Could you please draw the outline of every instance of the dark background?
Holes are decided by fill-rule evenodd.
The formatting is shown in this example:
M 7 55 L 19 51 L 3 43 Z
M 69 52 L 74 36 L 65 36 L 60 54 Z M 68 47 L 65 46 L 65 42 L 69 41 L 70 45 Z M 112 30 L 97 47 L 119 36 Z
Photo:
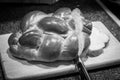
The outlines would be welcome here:
M 31 3 L 0 3 L 0 33 L 1 35 L 6 34 L 13 32 L 15 32 L 19 30 L 20 22 L 24 15 L 31 11 L 38 10 L 40 10 L 44 12 L 49 13 L 53 12 L 59 8 L 64 7 L 68 7 L 72 9 L 76 8 L 77 7 L 82 11 L 85 18 L 92 21 L 101 21 L 120 42 L 120 28 L 105 12 L 96 2 L 95 0 L 59 0 L 59 1 L 53 4 L 49 4 Z M 112 66 L 97 69 L 91 70 L 88 71 L 90 76 L 92 79 L 93 80 L 120 80 L 120 65 L 110 65 Z M 67 75 L 54 78 L 50 78 L 49 80 L 78 80 L 78 73 L 74 73 L 76 74 Z M 0 70 L 1 74 L 0 80 L 2 80 L 2 70 Z

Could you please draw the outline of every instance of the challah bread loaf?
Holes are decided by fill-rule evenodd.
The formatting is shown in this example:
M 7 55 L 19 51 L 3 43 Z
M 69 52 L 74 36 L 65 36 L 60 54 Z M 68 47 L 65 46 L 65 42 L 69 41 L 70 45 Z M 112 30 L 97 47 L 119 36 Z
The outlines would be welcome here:
M 9 38 L 8 41 L 8 43 L 10 47 L 11 54 L 16 57 L 24 59 L 30 61 L 37 61 L 52 62 L 58 60 L 70 60 L 74 59 L 78 54 L 82 59 L 85 58 L 87 55 L 89 51 L 90 54 L 90 50 L 95 50 L 88 46 L 92 45 L 91 44 L 91 40 L 92 41 L 90 37 L 92 32 L 93 26 L 92 28 L 92 23 L 84 18 L 82 15 L 82 14 L 78 8 L 72 10 L 69 8 L 60 8 L 53 13 L 47 14 L 41 11 L 34 11 L 27 14 L 23 19 L 20 26 L 20 31 L 17 32 L 12 34 Z

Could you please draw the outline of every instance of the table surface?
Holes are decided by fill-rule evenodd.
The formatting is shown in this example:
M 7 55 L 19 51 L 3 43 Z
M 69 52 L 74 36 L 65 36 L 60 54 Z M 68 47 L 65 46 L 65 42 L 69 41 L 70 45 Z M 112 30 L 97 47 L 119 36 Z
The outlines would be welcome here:
M 86 19 L 93 21 L 101 21 L 114 36 L 120 41 L 120 27 L 111 19 L 97 3 L 93 0 L 79 0 L 81 1 L 75 0 L 60 0 L 60 1 L 52 5 L 35 4 L 26 4 L 28 5 L 22 4 L 8 4 L 10 5 L 2 4 L 0 6 L 0 10 L 2 10 L 0 16 L 0 34 L 5 34 L 19 30 L 19 25 L 22 17 L 27 13 L 34 10 L 41 10 L 47 13 L 52 12 L 53 12 L 57 9 L 61 7 L 70 7 L 72 9 L 77 7 L 80 8 L 84 15 Z M 88 71 L 92 80 L 119 80 L 120 78 L 120 65 L 113 65 L 115 66 L 111 66 L 97 69 Z M 67 75 L 60 77 L 62 76 L 55 78 L 57 79 L 53 78 L 51 79 L 56 80 L 78 80 L 78 74 L 77 73 L 75 74 Z M 2 73 L 1 76 L 1 80 L 3 76 L 2 77 Z M 1 68 L 0 71 L 1 72 L 2 72 Z

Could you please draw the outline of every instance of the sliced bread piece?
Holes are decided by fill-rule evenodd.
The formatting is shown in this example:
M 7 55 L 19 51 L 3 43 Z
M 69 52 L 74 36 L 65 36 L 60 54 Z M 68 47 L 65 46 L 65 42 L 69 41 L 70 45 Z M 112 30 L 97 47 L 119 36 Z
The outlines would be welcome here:
M 108 35 L 107 35 L 101 31 L 100 32 L 97 28 L 93 27 L 92 32 L 90 36 L 90 45 L 88 49 L 87 55 L 91 57 L 94 57 L 99 56 L 102 52 L 103 54 L 103 49 L 106 48 L 108 43 L 109 43 L 109 39 L 110 39 Z

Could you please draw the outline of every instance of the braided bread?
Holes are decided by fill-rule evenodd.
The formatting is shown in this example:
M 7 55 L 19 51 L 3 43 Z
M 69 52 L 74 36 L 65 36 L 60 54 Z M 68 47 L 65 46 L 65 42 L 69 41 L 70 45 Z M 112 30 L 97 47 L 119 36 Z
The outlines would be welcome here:
M 23 19 L 20 26 L 20 31 L 14 33 L 9 37 L 8 42 L 8 43 L 10 47 L 11 54 L 16 57 L 25 59 L 29 61 L 37 61 L 52 62 L 58 60 L 71 60 L 75 58 L 78 54 L 79 51 L 79 55 L 83 57 L 86 57 L 88 49 L 90 45 L 90 37 L 92 29 L 92 23 L 84 18 L 82 15 L 82 14 L 78 8 L 72 10 L 69 8 L 60 8 L 53 13 L 47 14 L 41 11 L 34 11 L 27 14 Z

